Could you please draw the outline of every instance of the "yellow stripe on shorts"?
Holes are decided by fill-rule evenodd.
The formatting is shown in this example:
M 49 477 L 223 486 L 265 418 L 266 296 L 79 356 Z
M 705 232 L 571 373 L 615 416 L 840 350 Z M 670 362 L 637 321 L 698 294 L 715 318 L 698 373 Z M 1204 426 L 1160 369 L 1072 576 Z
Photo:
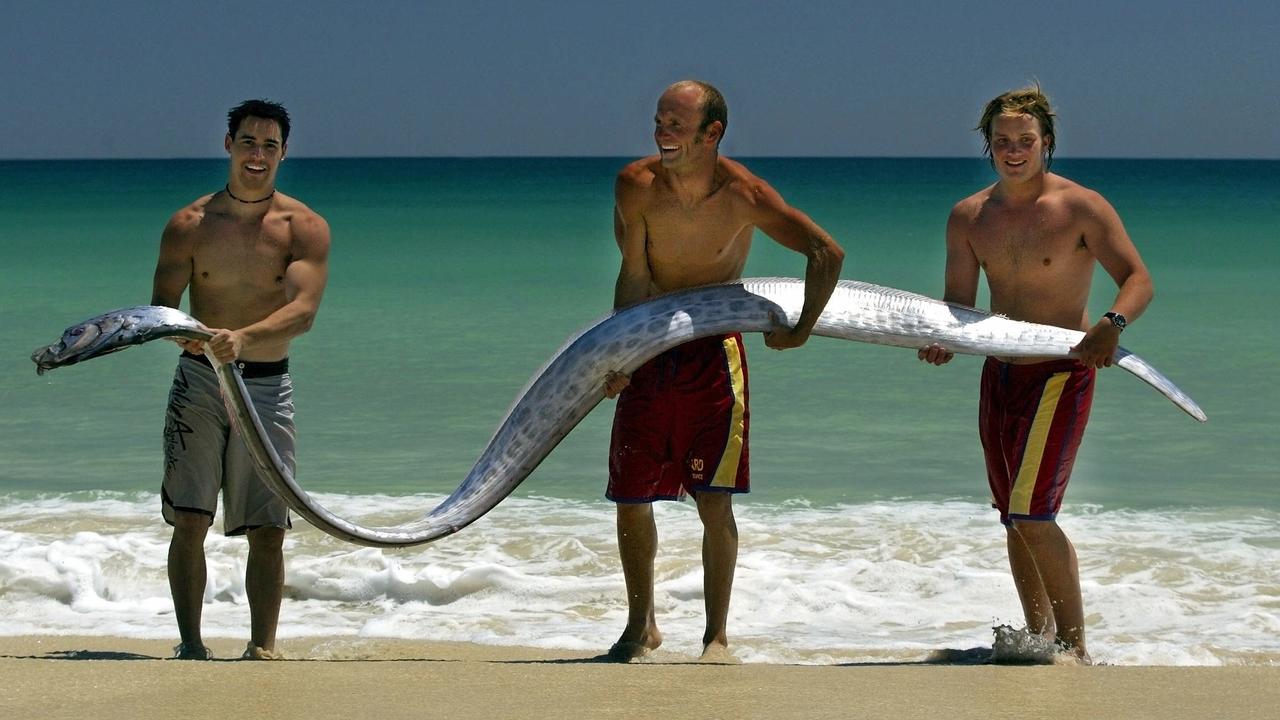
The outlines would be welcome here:
M 1047 440 L 1062 392 L 1070 373 L 1057 373 L 1052 375 L 1046 383 L 1028 437 L 1019 471 L 1011 494 L 1008 513 L 1015 515 L 1029 515 L 1031 503 Z
M 744 440 L 745 386 L 742 357 L 739 346 L 734 336 L 723 339 L 722 345 L 726 355 L 734 400 L 729 436 L 715 475 L 711 487 L 734 487 L 736 483 L 737 473 L 741 457 Z

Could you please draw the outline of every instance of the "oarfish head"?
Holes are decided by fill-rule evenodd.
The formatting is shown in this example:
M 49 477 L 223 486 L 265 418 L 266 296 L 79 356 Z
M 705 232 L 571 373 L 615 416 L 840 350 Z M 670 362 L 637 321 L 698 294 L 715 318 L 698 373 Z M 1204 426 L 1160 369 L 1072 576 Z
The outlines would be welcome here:
M 68 327 L 57 342 L 34 351 L 31 357 L 37 368 L 37 373 L 42 374 L 47 370 L 72 364 L 120 350 L 149 339 L 147 331 L 155 327 L 156 321 L 152 306 L 140 306 L 112 311 Z

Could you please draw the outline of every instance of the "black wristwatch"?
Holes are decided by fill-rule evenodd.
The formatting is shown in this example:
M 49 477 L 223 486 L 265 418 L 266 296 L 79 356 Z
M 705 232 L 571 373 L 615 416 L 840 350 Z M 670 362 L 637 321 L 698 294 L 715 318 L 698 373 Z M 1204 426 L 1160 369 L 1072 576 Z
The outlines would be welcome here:
M 1114 312 L 1107 312 L 1102 316 L 1108 319 L 1115 327 L 1122 331 L 1127 327 L 1127 320 L 1124 315 Z

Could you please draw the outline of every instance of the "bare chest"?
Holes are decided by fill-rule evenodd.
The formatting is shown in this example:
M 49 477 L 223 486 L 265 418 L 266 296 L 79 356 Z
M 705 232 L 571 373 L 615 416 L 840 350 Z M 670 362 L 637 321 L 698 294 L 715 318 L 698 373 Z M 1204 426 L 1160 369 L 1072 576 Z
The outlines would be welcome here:
M 207 290 L 238 288 L 266 290 L 282 286 L 285 268 L 290 261 L 290 239 L 289 226 L 286 221 L 269 216 L 259 223 L 246 223 L 218 217 L 207 217 L 202 224 L 194 247 L 192 285 Z
M 740 266 L 749 249 L 752 226 L 738 217 L 730 202 L 710 199 L 691 208 L 683 206 L 673 199 L 660 197 L 650 205 L 645 214 L 648 257 L 655 271 L 662 269 L 670 270 L 679 266 L 691 271 L 721 269 L 727 266 Z M 707 281 L 714 282 L 723 278 Z
M 984 209 L 975 220 L 970 237 L 974 251 L 981 265 L 990 278 L 1031 278 L 1077 272 L 1082 267 L 1091 268 L 1093 258 L 1088 248 L 1083 227 L 1063 207 L 1038 206 L 1013 210 L 1001 208 Z

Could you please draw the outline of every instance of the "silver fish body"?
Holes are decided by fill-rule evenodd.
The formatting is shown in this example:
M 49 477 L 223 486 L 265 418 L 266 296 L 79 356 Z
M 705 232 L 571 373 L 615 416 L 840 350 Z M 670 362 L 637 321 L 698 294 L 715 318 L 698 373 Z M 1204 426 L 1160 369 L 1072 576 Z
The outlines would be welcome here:
M 142 305 L 115 310 L 89 319 L 67 328 L 57 342 L 34 351 L 31 356 L 39 375 L 52 368 L 70 365 L 164 337 L 180 337 L 203 340 L 212 336 L 199 322 L 177 309 L 162 306 Z
M 357 544 L 386 547 L 419 545 L 452 534 L 484 515 L 515 489 L 555 447 L 603 399 L 602 380 L 609 371 L 633 372 L 651 357 L 692 339 L 732 332 L 765 332 L 796 321 L 803 304 L 803 281 L 787 278 L 757 278 L 669 293 L 612 313 L 568 340 L 517 397 L 474 466 L 456 490 L 423 518 L 393 527 L 365 527 L 336 516 L 302 490 L 269 443 L 237 371 L 229 364 L 217 368 L 221 389 L 266 483 L 298 513 L 325 532 Z M 1017 321 L 910 293 L 854 281 L 840 281 L 815 327 L 815 335 L 916 349 L 935 342 L 956 353 L 1010 357 L 1066 358 L 1083 332 Z M 1119 365 L 1142 378 L 1199 421 L 1206 420 L 1203 411 L 1179 388 L 1141 359 L 1123 349 L 1117 353 Z M 93 354 L 83 357 L 55 353 L 42 361 L 32 356 L 42 370 L 120 349 L 100 350 L 108 342 L 95 338 Z M 135 326 L 127 336 L 130 344 L 192 331 L 178 322 L 143 334 Z

